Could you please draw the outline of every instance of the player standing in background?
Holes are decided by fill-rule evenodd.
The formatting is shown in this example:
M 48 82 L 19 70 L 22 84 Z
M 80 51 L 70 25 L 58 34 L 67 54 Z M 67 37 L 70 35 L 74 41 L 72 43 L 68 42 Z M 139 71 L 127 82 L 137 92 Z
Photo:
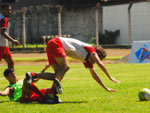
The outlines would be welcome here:
M 12 59 L 12 58 L 8 45 L 8 40 L 12 42 L 17 45 L 20 45 L 20 42 L 19 41 L 12 38 L 9 34 L 7 30 L 8 28 L 8 18 L 11 14 L 12 13 L 12 9 L 10 5 L 6 4 L 2 4 L 4 5 L 1 5 L 0 12 L 0 62 L 2 58 L 3 59 L 7 62 L 8 66 L 8 68 L 14 68 L 14 63 Z

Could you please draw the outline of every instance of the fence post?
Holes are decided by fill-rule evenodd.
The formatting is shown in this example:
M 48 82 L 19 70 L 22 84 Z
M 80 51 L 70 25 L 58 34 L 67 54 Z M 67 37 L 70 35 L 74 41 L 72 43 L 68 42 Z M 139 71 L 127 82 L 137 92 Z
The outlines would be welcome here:
M 132 41 L 131 36 L 132 33 L 131 28 L 131 8 L 133 4 L 133 3 L 132 1 L 129 5 L 128 10 L 128 41 L 130 46 Z
M 96 5 L 95 15 L 95 19 L 96 23 L 95 22 L 96 26 L 96 44 L 98 47 L 99 43 L 99 29 L 98 24 L 99 26 L 98 21 L 98 10 L 100 7 L 100 3 L 99 1 Z
M 59 8 L 58 15 L 58 35 L 61 36 L 62 36 L 61 32 L 62 32 L 61 19 L 61 15 L 63 7 L 61 6 L 57 7 Z
M 23 24 L 22 22 L 23 30 L 22 34 L 23 36 L 23 48 L 26 48 L 26 19 L 25 21 L 26 17 L 25 16 L 27 8 L 26 10 L 25 6 L 22 10 L 22 20 Z
M 46 51 L 46 36 L 42 36 L 44 45 L 44 51 Z

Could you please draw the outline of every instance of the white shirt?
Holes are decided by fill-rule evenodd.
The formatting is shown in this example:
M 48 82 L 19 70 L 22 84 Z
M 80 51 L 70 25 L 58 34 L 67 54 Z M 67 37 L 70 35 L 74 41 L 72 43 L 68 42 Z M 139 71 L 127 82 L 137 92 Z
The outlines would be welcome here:
M 0 46 L 5 47 L 8 45 L 8 40 L 0 34 Z M 6 17 L 4 15 L 0 13 L 0 23 L 2 19 Z M 7 28 L 5 27 L 1 27 L 0 29 Z
M 71 38 L 58 37 L 61 41 L 64 49 L 67 55 L 68 56 L 72 58 L 77 59 L 83 61 L 84 61 L 84 60 L 86 57 L 88 53 L 84 48 L 84 47 L 88 46 L 92 46 L 88 44 L 78 40 Z

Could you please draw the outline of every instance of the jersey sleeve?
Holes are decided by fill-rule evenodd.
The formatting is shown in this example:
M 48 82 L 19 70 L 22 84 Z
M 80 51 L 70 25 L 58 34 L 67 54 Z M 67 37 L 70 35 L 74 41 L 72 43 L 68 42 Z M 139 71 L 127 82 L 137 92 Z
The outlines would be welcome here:
M 8 18 L 4 17 L 6 18 L 3 18 L 0 22 L 0 29 L 5 28 L 7 28 L 8 24 Z
M 90 46 L 86 46 L 84 47 L 87 52 L 90 53 L 96 53 L 96 51 L 94 47 Z
M 83 62 L 83 63 L 86 69 L 87 68 L 94 68 L 94 65 L 88 62 Z

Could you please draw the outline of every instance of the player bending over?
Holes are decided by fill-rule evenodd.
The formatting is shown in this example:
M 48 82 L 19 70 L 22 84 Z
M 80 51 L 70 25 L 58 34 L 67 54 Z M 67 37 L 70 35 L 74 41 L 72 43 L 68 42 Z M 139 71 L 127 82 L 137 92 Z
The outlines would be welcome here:
M 37 88 L 35 84 L 31 81 L 30 80 L 30 75 L 35 75 L 35 73 L 26 73 L 26 77 L 24 79 L 20 80 L 18 80 L 14 71 L 12 68 L 9 68 L 5 70 L 4 73 L 5 78 L 8 80 L 9 84 L 2 93 L 0 90 L 0 96 L 8 96 L 10 100 L 10 101 L 25 102 L 31 102 L 48 103 L 58 103 L 61 101 L 57 98 L 59 97 L 55 94 L 53 94 L 51 93 L 49 88 L 40 89 L 40 90 Z M 57 86 L 59 86 L 55 88 L 61 88 L 59 81 L 55 78 L 53 77 L 49 77 L 48 80 L 53 80 L 56 87 Z M 42 76 L 44 76 L 43 74 Z
M 49 64 L 45 66 L 46 67 L 42 70 L 43 74 L 45 70 L 51 65 L 54 70 L 55 73 L 51 73 L 51 74 L 56 76 L 60 81 L 62 80 L 65 74 L 69 69 L 68 61 L 67 61 L 66 57 L 68 56 L 75 59 L 79 60 L 84 63 L 85 68 L 88 68 L 92 76 L 96 82 L 100 85 L 107 91 L 112 92 L 116 92 L 116 90 L 109 88 L 106 87 L 101 80 L 96 72 L 95 72 L 93 64 L 95 64 L 96 63 L 102 71 L 106 74 L 109 79 L 116 83 L 120 83 L 119 81 L 114 78 L 109 74 L 102 61 L 106 56 L 106 54 L 104 50 L 101 46 L 95 47 L 93 47 L 87 43 L 71 38 L 58 37 L 54 37 L 56 38 L 50 40 L 47 45 L 46 52 L 47 52 L 48 60 Z M 52 88 L 52 90 L 54 86 L 53 84 Z

